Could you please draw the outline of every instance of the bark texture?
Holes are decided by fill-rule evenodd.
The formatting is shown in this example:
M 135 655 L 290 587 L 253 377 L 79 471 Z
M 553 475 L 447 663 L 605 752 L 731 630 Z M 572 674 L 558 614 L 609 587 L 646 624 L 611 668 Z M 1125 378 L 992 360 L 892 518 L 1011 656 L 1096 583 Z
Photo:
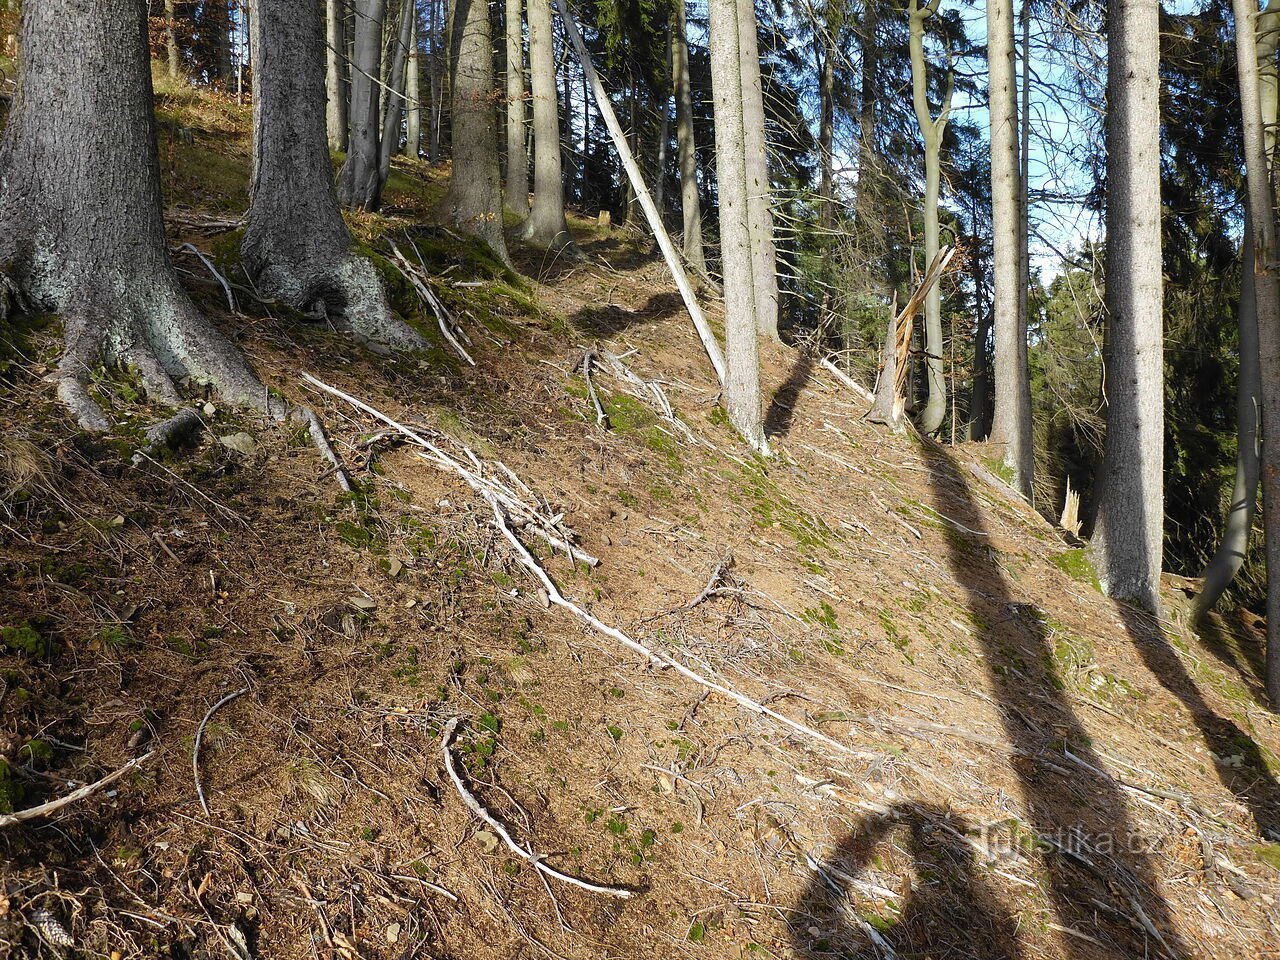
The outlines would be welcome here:
M 346 152 L 348 139 L 348 114 L 346 96 L 346 71 L 343 56 L 345 49 L 345 0 L 326 0 L 326 110 L 326 118 L 329 149 L 335 152 Z
M 401 0 L 396 41 L 392 52 L 387 78 L 387 96 L 379 147 L 378 183 L 377 188 L 380 197 L 390 173 L 391 158 L 399 149 L 400 132 L 403 121 L 406 103 L 404 97 L 409 50 L 413 40 L 413 24 L 416 17 L 416 0 Z
M 520 238 L 538 247 L 557 249 L 573 245 L 565 217 L 559 117 L 559 94 L 556 79 L 550 0 L 528 0 L 529 54 L 532 99 L 534 158 L 533 199 L 530 212 L 520 230 Z
M 1109 0 L 1107 149 L 1108 167 L 1106 278 L 1108 337 L 1105 361 L 1108 412 L 1101 495 L 1091 549 L 1101 584 L 1107 595 L 1157 609 L 1162 561 L 1163 473 L 1162 279 L 1160 205 L 1158 0 Z
M 343 206 L 376 211 L 380 202 L 379 161 L 380 155 L 381 99 L 378 79 L 381 75 L 382 37 L 385 8 L 384 0 L 354 0 L 354 32 L 350 112 L 349 152 L 338 178 L 338 197 Z
M 691 269 L 700 275 L 707 274 L 702 238 L 700 197 L 697 176 L 697 158 L 688 57 L 687 17 L 685 0 L 675 0 L 676 27 L 673 38 L 672 53 L 672 66 L 676 108 L 678 162 L 680 174 L 683 227 L 683 254 Z
M 419 156 L 421 140 L 421 65 L 418 15 L 416 9 L 413 12 L 406 80 L 406 113 L 405 128 L 406 134 L 402 154 L 407 157 L 416 160 Z
M 754 0 L 737 0 L 740 74 L 742 88 L 743 148 L 747 195 L 746 206 L 752 261 L 757 326 L 761 334 L 777 340 L 779 307 L 777 277 L 777 260 L 771 206 L 771 187 L 757 20 Z
M 490 25 L 487 6 L 482 0 L 455 0 L 451 29 L 451 65 L 453 168 L 448 192 L 443 202 L 443 217 L 461 230 L 485 241 L 504 262 L 509 262 L 503 230 L 501 189 L 496 132 L 496 107 Z
M 523 0 L 507 0 L 505 32 L 506 52 L 506 174 L 504 192 L 505 204 L 514 214 L 523 219 L 529 216 L 529 172 L 523 29 Z
M 22 5 L 21 36 L 24 62 L 0 153 L 0 275 L 0 320 L 16 294 L 18 305 L 62 315 L 66 347 L 56 375 L 59 396 L 86 429 L 106 430 L 110 422 L 85 388 L 90 371 L 100 362 L 132 366 L 155 397 L 174 404 L 181 400 L 173 380 L 187 378 L 214 385 L 232 402 L 262 405 L 263 389 L 241 354 L 206 321 L 181 288 L 168 257 L 163 227 L 147 33 L 147 7 L 141 0 L 46 0 Z
M 333 184 L 321 101 L 324 94 L 321 23 L 314 0 L 256 0 L 252 54 L 255 81 L 252 198 L 242 248 L 246 269 L 263 292 L 311 315 L 329 316 L 367 342 L 406 349 L 423 345 L 423 339 L 390 311 L 379 275 L 369 261 L 353 253 L 351 237 L 341 216 Z
M 988 0 L 988 58 L 989 66 L 994 288 L 993 317 L 995 357 L 994 368 L 994 413 L 990 441 L 1001 448 L 1002 462 L 1013 472 L 1013 486 L 1029 500 L 1032 495 L 1033 467 L 1031 402 L 1028 370 L 1025 291 L 1022 266 L 1023 226 L 1020 215 L 1022 191 L 1019 152 L 1013 9 L 1011 0 Z
M 169 77 L 175 79 L 181 74 L 180 54 L 176 30 L 177 23 L 176 19 L 175 0 L 164 0 L 165 34 L 165 39 L 168 73 Z

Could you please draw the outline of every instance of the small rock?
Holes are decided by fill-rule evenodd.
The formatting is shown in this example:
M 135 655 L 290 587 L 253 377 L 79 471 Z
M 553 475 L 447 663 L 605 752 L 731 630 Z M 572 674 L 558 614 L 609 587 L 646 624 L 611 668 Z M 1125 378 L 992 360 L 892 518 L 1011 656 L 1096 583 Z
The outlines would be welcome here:
M 211 402 L 205 402 L 202 407 L 202 411 L 205 416 L 210 417 L 214 416 L 216 414 L 217 410 L 216 406 Z
M 401 930 L 401 924 L 392 922 L 386 929 L 386 939 L 389 944 L 394 944 L 398 942 Z
M 364 596 L 357 595 L 348 598 L 348 603 L 356 609 L 365 612 L 374 610 L 377 606 L 376 602 Z
M 227 448 L 246 457 L 253 457 L 257 451 L 257 444 L 253 437 L 244 431 L 233 434 L 219 437 L 219 442 Z
M 389 561 L 388 572 L 388 576 L 394 578 L 399 575 L 403 568 L 402 562 L 397 559 L 393 558 Z
M 478 830 L 475 835 L 477 841 L 485 853 L 492 853 L 496 851 L 499 845 L 499 839 L 495 834 L 487 830 Z
M 601 534 L 601 542 L 606 546 L 612 546 L 612 540 L 608 534 Z

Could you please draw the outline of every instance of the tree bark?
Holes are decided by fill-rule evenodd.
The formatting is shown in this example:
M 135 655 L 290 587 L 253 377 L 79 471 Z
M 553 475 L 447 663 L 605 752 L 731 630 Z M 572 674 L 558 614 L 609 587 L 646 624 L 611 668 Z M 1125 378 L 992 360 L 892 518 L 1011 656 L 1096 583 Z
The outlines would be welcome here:
M 240 353 L 207 322 L 181 288 L 168 257 L 163 224 L 145 4 L 137 0 L 45 0 L 23 4 L 21 20 L 22 69 L 0 152 L 0 290 L 0 321 L 15 294 L 18 306 L 62 315 L 66 347 L 55 375 L 59 396 L 86 430 L 109 430 L 110 421 L 86 390 L 89 374 L 100 362 L 131 366 L 158 400 L 175 404 L 181 401 L 173 380 L 186 378 L 215 385 L 229 401 L 261 406 L 265 400 L 261 385 Z
M 1108 163 L 1106 282 L 1108 332 L 1105 368 L 1108 411 L 1101 496 L 1091 550 L 1102 587 L 1107 595 L 1158 610 L 1162 553 L 1163 495 L 1163 425 L 1162 300 L 1158 0 L 1109 0 L 1107 149 Z
M 926 21 L 937 12 L 939 0 L 932 0 L 921 8 L 918 0 L 910 0 L 910 55 L 914 111 L 924 140 L 926 180 L 923 213 L 926 270 L 938 253 L 940 244 L 939 209 L 941 147 L 950 109 L 951 93 L 951 77 L 948 73 L 948 89 L 938 115 L 933 117 L 927 98 L 927 68 L 923 45 Z M 941 426 L 947 411 L 947 391 L 944 367 L 944 343 L 941 319 L 941 293 L 939 284 L 934 284 L 927 294 L 924 306 L 925 322 L 924 326 L 928 398 L 918 424 L 924 434 L 934 434 Z
M 738 0 L 709 0 L 710 47 L 716 140 L 716 155 L 726 336 L 724 400 L 729 419 L 742 436 L 758 450 L 767 453 L 761 409 L 761 394 L 757 336 L 760 326 L 751 232 L 745 132 L 744 95 L 747 85 L 742 76 L 748 59 L 742 48 L 742 8 Z M 754 14 L 751 18 L 754 33 Z
M 752 260 L 756 321 L 760 333 L 776 340 L 778 336 L 779 303 L 777 277 L 777 261 L 771 207 L 771 187 L 756 12 L 754 0 L 737 0 L 743 121 L 743 143 L 747 194 L 746 207 Z
M 449 189 L 443 203 L 443 217 L 460 230 L 484 240 L 504 263 L 510 262 L 503 232 L 501 182 L 497 149 L 495 92 L 490 25 L 487 4 L 481 0 L 455 0 L 450 32 L 453 165 Z
M 523 21 L 523 0 L 506 0 L 506 24 L 505 28 L 506 50 L 506 175 L 504 193 L 505 205 L 520 219 L 528 218 L 530 212 L 529 197 L 530 192 L 524 56 Z
M 164 0 L 165 38 L 168 74 L 171 79 L 179 78 L 181 72 L 180 53 L 177 38 L 177 23 L 175 5 L 175 0 Z
M 380 158 L 379 139 L 382 117 L 379 79 L 381 72 L 383 20 L 385 13 L 385 0 L 354 0 L 355 22 L 351 90 L 349 152 L 338 178 L 338 197 L 343 206 L 375 212 L 380 202 L 379 162 Z
M 387 75 L 387 99 L 383 119 L 379 150 L 378 193 L 380 198 L 390 173 L 391 157 L 399 151 L 399 138 L 405 107 L 406 71 L 410 47 L 413 41 L 413 24 L 416 17 L 416 0 L 401 0 L 399 22 L 397 36 Z
M 820 169 L 819 200 L 819 224 L 825 234 L 829 235 L 835 225 L 834 160 L 833 144 L 834 134 L 834 50 L 829 38 L 833 27 L 828 18 L 822 40 L 818 44 L 819 64 L 819 129 L 818 146 Z
M 447 0 L 428 0 L 430 42 L 429 63 L 429 73 L 431 108 L 429 123 L 428 148 L 429 160 L 437 164 L 442 158 L 442 133 L 444 108 L 445 46 L 445 28 L 442 9 Z
M 684 258 L 694 272 L 705 277 L 706 267 L 702 238 L 700 197 L 697 176 L 697 159 L 688 57 L 687 16 L 684 0 L 675 0 L 676 29 L 673 44 L 672 70 L 676 101 L 678 163 L 680 172 L 683 231 L 682 245 Z
M 1023 227 L 1019 212 L 1023 193 L 1019 161 L 1017 86 L 1015 75 L 1014 24 L 1012 0 L 988 0 L 988 41 L 994 296 L 992 311 L 995 343 L 994 412 L 990 442 L 999 448 L 1003 464 L 1013 473 L 1013 487 L 1030 501 L 1034 467 L 1031 402 L 1028 369 L 1026 314 L 1026 291 L 1022 273 Z
M 1254 273 L 1260 365 L 1262 446 L 1261 481 L 1267 574 L 1266 623 L 1267 636 L 1266 687 L 1273 709 L 1280 709 L 1280 278 L 1276 271 L 1277 231 L 1267 157 L 1268 143 L 1264 127 L 1263 98 L 1259 77 L 1257 26 L 1258 10 L 1252 0 L 1233 0 L 1232 6 L 1235 17 L 1237 65 L 1243 122 L 1242 127 L 1249 203 L 1255 242 Z M 1269 69 L 1269 84 L 1274 92 L 1274 73 Z M 1273 44 L 1275 38 L 1268 36 L 1266 43 Z
M 339 209 L 333 183 L 321 102 L 324 92 L 321 25 L 315 0 L 256 0 L 252 64 L 255 78 L 253 166 L 250 207 L 242 248 L 246 269 L 261 291 L 311 315 L 328 316 L 366 342 L 401 348 L 422 347 L 424 340 L 390 311 L 379 275 L 369 261 L 353 252 L 351 238 Z
M 404 156 L 415 160 L 419 159 L 421 139 L 421 69 L 419 23 L 416 3 L 412 15 L 412 23 L 406 82 L 406 138 L 402 152 Z
M 565 218 L 559 115 L 559 91 L 557 87 L 551 17 L 550 0 L 528 0 L 527 7 L 534 143 L 534 181 L 533 200 L 529 215 L 520 229 L 521 239 L 539 247 L 557 249 L 574 245 Z
M 329 149 L 335 152 L 346 152 L 348 137 L 348 117 L 344 55 L 346 46 L 345 35 L 345 0 L 326 0 L 326 117 Z

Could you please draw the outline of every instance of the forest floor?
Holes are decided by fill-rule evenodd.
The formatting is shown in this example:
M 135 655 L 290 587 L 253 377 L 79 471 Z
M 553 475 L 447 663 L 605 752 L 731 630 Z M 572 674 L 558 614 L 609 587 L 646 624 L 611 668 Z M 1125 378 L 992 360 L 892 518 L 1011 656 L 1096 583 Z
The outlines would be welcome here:
M 761 460 L 736 440 L 715 405 L 715 380 L 668 278 L 646 244 L 575 218 L 581 261 L 516 251 L 521 278 L 428 221 L 447 172 L 397 160 L 386 211 L 352 222 L 373 251 L 413 242 L 471 342 L 474 367 L 459 361 L 389 265 L 396 301 L 438 344 L 421 357 L 380 357 L 240 292 L 237 312 L 190 251 L 175 255 L 189 288 L 275 391 L 317 410 L 357 484 L 343 495 L 303 432 L 210 404 L 207 429 L 191 447 L 133 465 L 142 428 L 161 416 L 126 376 L 103 370 L 94 390 L 121 425 L 105 438 L 75 431 L 44 380 L 59 352 L 55 323 L 37 329 L 4 360 L 0 406 L 0 802 L 15 810 L 52 798 L 151 752 L 130 775 L 53 817 L 0 829 L 0 937 L 16 956 L 38 956 L 40 937 L 71 936 L 81 956 L 290 958 L 739 957 L 1280 957 L 1280 721 L 1261 705 L 1259 624 L 1242 613 L 1197 634 L 1186 626 L 1187 582 L 1167 582 L 1163 621 L 1105 600 L 1079 550 L 986 472 L 983 447 L 946 447 L 866 423 L 863 401 L 795 350 L 767 345 L 763 358 L 772 459 Z M 191 241 L 238 281 L 235 223 L 246 203 L 248 109 L 227 100 L 163 88 L 160 145 L 174 243 Z M 553 515 L 600 564 L 575 563 L 519 527 L 516 531 L 563 595 L 646 646 L 839 742 L 843 750 L 754 713 L 637 654 L 549 602 L 476 492 L 350 404 L 305 384 L 304 371 L 408 425 Z M 546 878 L 469 811 L 445 767 L 441 735 L 452 717 L 463 718 L 452 750 L 469 790 L 516 838 L 562 872 L 635 893 L 623 900 Z M 586 349 L 622 355 L 636 382 L 597 362 L 592 380 L 610 423 L 598 426 L 580 364 Z M 658 384 L 676 413 L 668 419 L 649 383 Z

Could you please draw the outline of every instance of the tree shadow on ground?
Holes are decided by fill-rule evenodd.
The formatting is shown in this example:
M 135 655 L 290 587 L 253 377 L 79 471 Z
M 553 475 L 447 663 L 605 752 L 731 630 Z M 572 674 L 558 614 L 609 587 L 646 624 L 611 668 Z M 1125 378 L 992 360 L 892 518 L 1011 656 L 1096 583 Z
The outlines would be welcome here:
M 1265 669 L 1265 641 L 1260 633 L 1249 628 L 1243 621 L 1243 612 L 1238 610 L 1233 615 L 1237 622 L 1233 625 L 1229 622 L 1228 617 L 1211 614 L 1192 626 L 1204 647 L 1227 668 L 1235 672 L 1249 691 L 1255 703 L 1264 707 L 1268 706 L 1264 683 Z
M 573 274 L 584 269 L 600 272 L 600 260 L 606 261 L 611 272 L 624 273 L 661 259 L 643 244 L 618 236 L 600 237 L 579 231 L 573 234 L 577 252 L 567 248 L 545 249 L 523 243 L 516 238 L 516 229 L 508 232 L 509 251 L 517 270 L 523 275 L 531 278 L 542 284 L 551 286 L 563 281 Z
M 786 381 L 777 388 L 768 407 L 765 418 L 765 432 L 768 437 L 785 437 L 789 432 L 793 423 L 795 410 L 801 393 L 812 377 L 814 366 L 814 357 L 807 350 L 797 350 L 794 363 Z
M 683 301 L 679 293 L 662 292 L 653 294 L 643 306 L 633 309 L 614 304 L 581 308 L 569 318 L 570 325 L 575 329 L 594 337 L 605 338 L 614 336 L 633 326 L 669 318 L 683 309 Z
M 873 958 L 888 954 L 881 945 L 886 943 L 898 957 L 944 957 L 1014 960 L 1025 954 L 1020 949 L 1016 921 L 1001 903 L 1000 890 L 992 888 L 974 862 L 973 849 L 964 838 L 970 826 L 941 809 L 905 804 L 894 808 L 888 815 L 870 817 L 840 843 L 832 856 L 820 865 L 789 925 L 797 955 L 804 958 Z M 900 851 L 905 851 L 913 876 L 908 891 L 892 890 L 900 899 L 868 894 L 868 907 L 860 910 L 850 899 L 848 887 L 852 879 L 864 883 L 869 873 L 901 859 Z M 869 908 L 875 899 L 889 905 L 879 911 Z

